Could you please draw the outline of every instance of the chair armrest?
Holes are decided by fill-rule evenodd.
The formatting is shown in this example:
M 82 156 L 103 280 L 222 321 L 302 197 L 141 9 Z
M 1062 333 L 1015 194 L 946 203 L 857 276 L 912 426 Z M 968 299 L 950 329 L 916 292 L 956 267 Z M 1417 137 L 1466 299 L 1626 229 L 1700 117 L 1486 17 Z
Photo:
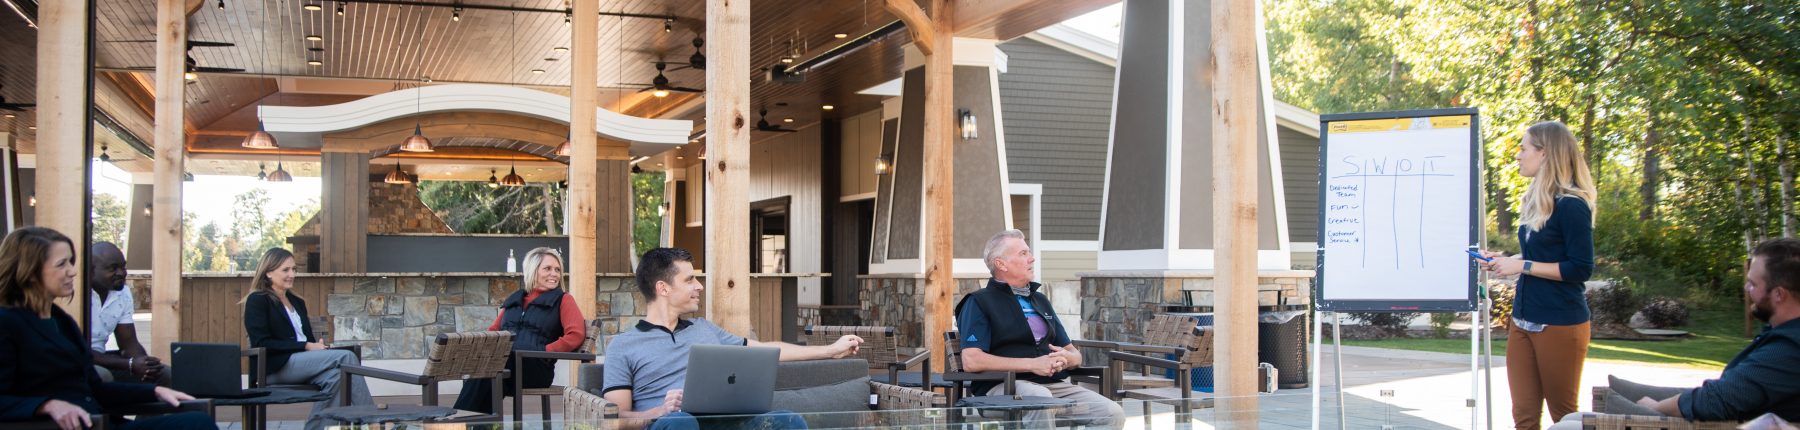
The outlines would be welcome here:
M 108 412 L 119 415 L 161 415 L 182 412 L 190 412 L 195 411 L 208 413 L 210 416 L 212 412 L 212 401 L 208 399 L 182 400 L 179 405 L 172 406 L 161 401 L 120 406 L 108 408 Z
M 587 428 L 596 424 L 601 428 L 611 428 L 616 427 L 619 410 L 618 406 L 591 392 L 573 387 L 566 387 L 563 394 L 564 400 L 564 413 L 565 427 L 574 428 Z
M 1113 351 L 1108 353 L 1109 359 L 1114 362 L 1124 362 L 1167 369 L 1185 370 L 1186 364 L 1177 359 L 1173 360 L 1168 359 L 1156 358 L 1125 352 Z
M 1187 352 L 1185 348 L 1170 346 L 1124 343 L 1118 343 L 1118 349 L 1123 351 L 1147 353 L 1183 354 Z
M 1085 366 L 1083 367 L 1079 367 L 1067 369 L 1066 373 L 1072 376 L 1086 376 L 1105 377 L 1108 368 L 1104 366 Z
M 1003 381 L 1012 373 L 1008 372 L 999 372 L 947 372 L 943 374 L 943 378 L 947 381 Z
M 369 367 L 361 365 L 343 365 L 339 369 L 346 374 L 386 380 L 414 385 L 424 385 L 432 382 L 430 378 L 422 375 L 417 375 Z
M 1119 348 L 1121 344 L 1120 342 L 1101 341 L 1089 340 L 1071 340 L 1071 344 L 1078 347 L 1096 348 L 1108 350 L 1114 350 Z
M 890 363 L 887 364 L 889 377 L 888 381 L 895 384 L 899 384 L 899 373 L 906 369 L 921 365 L 922 363 L 921 376 L 921 386 L 928 389 L 932 387 L 932 371 L 929 358 L 930 351 L 923 351 L 903 361 Z
M 531 358 L 561 360 L 574 360 L 584 362 L 593 362 L 597 356 L 592 354 L 569 352 L 553 352 L 543 351 L 513 350 L 515 357 L 520 358 Z
M 929 363 L 930 351 L 923 351 L 902 361 L 895 362 L 888 365 L 891 369 L 897 369 L 902 370 L 914 367 L 922 363 Z
M 348 344 L 346 345 L 334 346 L 327 348 L 333 350 L 344 350 L 352 352 L 360 360 L 362 357 L 362 346 L 357 344 Z
M 1597 386 L 1592 387 L 1593 405 L 1594 412 L 1604 414 L 1609 412 L 1606 409 L 1606 397 L 1613 392 L 1612 391 L 1609 386 Z

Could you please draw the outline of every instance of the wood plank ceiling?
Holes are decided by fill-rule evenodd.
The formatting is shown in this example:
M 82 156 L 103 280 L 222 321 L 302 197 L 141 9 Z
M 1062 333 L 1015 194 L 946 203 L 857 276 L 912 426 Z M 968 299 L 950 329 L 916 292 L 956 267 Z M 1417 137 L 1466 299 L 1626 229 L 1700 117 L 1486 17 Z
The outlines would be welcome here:
M 211 0 L 190 18 L 190 40 L 232 43 L 226 47 L 193 46 L 189 52 L 199 66 L 244 69 L 233 73 L 205 73 L 187 88 L 187 124 L 198 136 L 193 147 L 229 146 L 255 128 L 254 104 L 311 106 L 344 102 L 360 96 L 281 93 L 277 78 L 393 81 L 396 88 L 410 87 L 427 78 L 436 83 L 467 82 L 520 85 L 567 95 L 571 63 L 565 50 L 571 40 L 562 14 L 361 3 L 326 0 L 226 0 L 222 9 Z M 756 0 L 752 2 L 751 58 L 753 66 L 752 109 L 768 105 L 771 121 L 796 118 L 788 127 L 803 127 L 827 118 L 845 117 L 878 108 L 880 97 L 854 93 L 900 76 L 907 35 L 903 30 L 811 73 L 799 84 L 764 82 L 762 68 L 779 63 L 783 55 L 806 59 L 844 42 L 896 20 L 875 0 Z M 638 94 L 657 74 L 652 64 L 659 60 L 683 64 L 695 51 L 693 40 L 703 33 L 704 2 L 695 0 L 609 0 L 602 3 L 602 11 L 676 17 L 665 32 L 664 20 L 607 16 L 600 19 L 602 105 L 629 114 L 697 120 L 704 112 L 686 95 L 656 98 Z M 139 91 L 148 97 L 155 44 L 137 41 L 154 39 L 154 2 L 135 0 L 99 0 L 95 60 L 100 70 L 133 72 Z M 12 61 L 0 66 L 0 94 L 17 103 L 35 100 L 35 49 L 36 33 L 12 14 L 0 14 L 0 54 Z M 459 4 L 562 10 L 566 0 L 460 0 Z M 675 86 L 704 87 L 704 71 L 672 65 L 665 74 Z M 30 114 L 0 121 L 0 128 L 31 142 Z M 1074 10 L 1059 14 L 1038 12 L 1045 26 L 1086 10 Z M 450 7 L 455 0 L 425 0 Z M 321 11 L 304 10 L 307 4 L 318 4 Z

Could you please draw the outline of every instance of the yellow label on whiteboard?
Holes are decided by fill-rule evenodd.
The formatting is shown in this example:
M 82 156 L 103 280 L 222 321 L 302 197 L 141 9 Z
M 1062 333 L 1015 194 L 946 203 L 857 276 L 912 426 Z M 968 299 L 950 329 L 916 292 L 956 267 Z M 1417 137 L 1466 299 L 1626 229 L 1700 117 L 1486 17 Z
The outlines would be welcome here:
M 1331 122 L 1328 129 L 1329 133 L 1348 133 L 1438 129 L 1469 128 L 1471 123 L 1471 117 L 1466 115 L 1450 116 L 1389 119 L 1380 119 Z

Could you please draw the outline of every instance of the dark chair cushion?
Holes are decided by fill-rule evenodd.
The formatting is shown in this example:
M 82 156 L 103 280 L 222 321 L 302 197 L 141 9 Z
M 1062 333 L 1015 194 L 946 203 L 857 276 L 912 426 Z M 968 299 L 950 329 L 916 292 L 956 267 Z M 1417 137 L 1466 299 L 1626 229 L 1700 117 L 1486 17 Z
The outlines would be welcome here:
M 1646 385 L 1622 379 L 1615 376 L 1608 375 L 1608 386 L 1615 394 L 1633 402 L 1639 399 L 1646 397 L 1658 400 L 1663 400 L 1688 391 L 1684 388 L 1666 387 Z M 1617 413 L 1609 409 L 1608 413 Z
M 865 380 L 870 376 L 867 361 L 860 359 L 835 359 L 829 360 L 796 361 L 779 363 L 777 369 L 776 390 L 823 386 L 861 378 Z M 865 384 L 864 397 L 868 394 Z
M 907 372 L 900 372 L 898 376 L 899 382 L 896 383 L 888 381 L 888 375 L 884 372 L 878 372 L 870 377 L 873 381 L 910 388 L 918 388 L 922 387 L 921 380 L 922 376 L 921 372 L 913 371 Z M 941 373 L 934 373 L 932 376 L 932 387 L 945 388 L 953 387 L 953 384 L 943 379 Z

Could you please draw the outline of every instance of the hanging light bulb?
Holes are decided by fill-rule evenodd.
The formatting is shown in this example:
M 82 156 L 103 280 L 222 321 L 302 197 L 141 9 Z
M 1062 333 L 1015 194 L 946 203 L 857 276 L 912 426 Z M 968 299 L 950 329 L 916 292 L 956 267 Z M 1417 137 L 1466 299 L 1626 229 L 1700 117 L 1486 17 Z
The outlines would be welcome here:
M 564 21 L 565 27 L 572 26 L 572 12 L 566 12 Z
M 221 10 L 225 10 L 225 5 L 223 0 L 219 0 L 217 3 L 217 9 Z
M 498 179 L 496 175 L 497 173 L 497 169 L 490 169 L 490 177 L 487 184 L 489 188 L 497 188 L 499 185 Z
M 336 14 L 339 16 L 345 16 L 345 7 L 344 2 L 339 1 L 336 7 Z
M 400 163 L 396 160 L 395 169 L 384 177 L 384 182 L 390 184 L 406 184 L 411 183 L 410 176 L 405 173 L 402 169 Z
M 267 178 L 266 167 L 265 163 L 259 163 L 259 172 L 257 176 L 257 180 L 264 180 Z
M 107 152 L 108 148 L 104 143 L 102 146 L 100 155 L 98 157 L 98 161 L 103 162 L 110 162 L 111 159 Z
M 667 97 L 670 93 L 668 90 L 657 88 L 652 93 L 654 97 L 661 98 Z
M 460 14 L 463 9 L 460 7 L 453 7 L 452 22 L 460 22 L 461 18 Z
M 665 19 L 663 28 L 666 34 L 672 32 L 672 25 L 673 19 Z
M 290 173 L 284 170 L 280 161 L 278 160 L 277 168 L 267 176 L 266 180 L 270 182 L 290 182 L 293 180 Z
M 191 70 L 189 70 L 184 72 L 184 79 L 190 82 L 198 80 L 198 74 Z

